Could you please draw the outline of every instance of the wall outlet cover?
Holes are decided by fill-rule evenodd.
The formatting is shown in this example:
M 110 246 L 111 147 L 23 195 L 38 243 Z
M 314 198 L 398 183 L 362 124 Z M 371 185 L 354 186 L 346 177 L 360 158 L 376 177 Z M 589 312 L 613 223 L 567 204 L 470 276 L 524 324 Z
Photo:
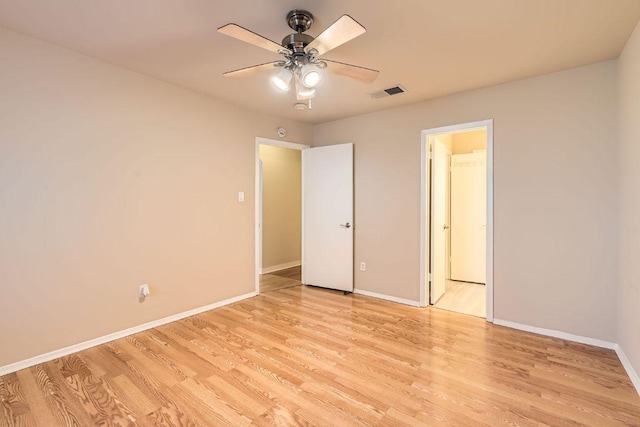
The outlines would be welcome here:
M 148 284 L 143 284 L 139 286 L 139 297 L 141 298 L 145 298 L 149 296 L 150 294 L 150 290 Z

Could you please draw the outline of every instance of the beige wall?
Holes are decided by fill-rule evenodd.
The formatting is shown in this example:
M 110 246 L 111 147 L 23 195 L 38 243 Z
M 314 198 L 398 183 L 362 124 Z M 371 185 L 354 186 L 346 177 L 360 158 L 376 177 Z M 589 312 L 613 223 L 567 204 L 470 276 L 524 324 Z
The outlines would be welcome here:
M 483 129 L 479 130 L 453 133 L 452 138 L 452 154 L 464 154 L 471 153 L 476 150 L 486 149 L 487 131 Z
M 207 304 L 254 291 L 254 157 L 256 136 L 272 137 L 278 125 L 286 126 L 291 138 L 302 143 L 311 143 L 311 127 L 247 111 L 11 32 L 0 30 L 0 272 L 0 366 Z M 141 283 L 150 283 L 151 295 L 145 303 L 138 303 L 137 292 Z M 246 191 L 246 203 L 237 202 L 237 191 Z
M 640 374 L 640 266 L 640 228 L 638 224 L 640 220 L 640 86 L 640 24 L 628 42 L 618 64 L 619 130 L 618 134 L 619 142 L 618 148 L 619 228 L 620 245 L 617 252 L 619 256 L 618 329 L 618 342 L 634 367 L 635 371 Z
M 615 302 L 611 290 L 615 285 L 615 190 L 615 154 L 611 137 L 616 134 L 616 63 L 612 61 L 442 98 L 413 105 L 314 126 L 314 146 L 346 142 L 355 143 L 355 260 L 367 262 L 367 272 L 355 271 L 355 288 L 417 301 L 420 293 L 419 261 L 420 221 L 420 158 L 421 130 L 492 118 L 494 122 L 494 249 L 495 318 L 605 340 L 615 341 Z
M 297 150 L 260 144 L 260 157 L 262 161 L 263 181 L 262 218 L 262 269 L 301 261 L 301 151 Z

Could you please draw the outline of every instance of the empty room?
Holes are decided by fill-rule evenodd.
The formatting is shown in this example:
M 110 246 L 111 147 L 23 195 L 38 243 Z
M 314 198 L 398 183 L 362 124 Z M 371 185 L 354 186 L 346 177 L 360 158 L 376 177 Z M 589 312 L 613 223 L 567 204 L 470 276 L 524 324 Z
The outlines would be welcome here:
M 141 1 L 0 0 L 0 426 L 499 426 L 640 426 L 640 168 L 633 162 L 640 157 L 640 0 L 347 0 Z

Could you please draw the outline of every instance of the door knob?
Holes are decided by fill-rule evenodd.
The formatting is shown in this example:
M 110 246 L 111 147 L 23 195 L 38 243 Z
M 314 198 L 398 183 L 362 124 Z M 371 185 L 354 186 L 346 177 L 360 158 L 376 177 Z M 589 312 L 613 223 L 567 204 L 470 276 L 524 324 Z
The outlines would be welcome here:
M 449 226 L 448 225 L 444 225 L 443 228 L 443 230 L 449 229 Z
M 340 224 L 340 227 L 345 228 L 351 228 L 351 226 L 349 222 L 345 223 L 347 224 Z

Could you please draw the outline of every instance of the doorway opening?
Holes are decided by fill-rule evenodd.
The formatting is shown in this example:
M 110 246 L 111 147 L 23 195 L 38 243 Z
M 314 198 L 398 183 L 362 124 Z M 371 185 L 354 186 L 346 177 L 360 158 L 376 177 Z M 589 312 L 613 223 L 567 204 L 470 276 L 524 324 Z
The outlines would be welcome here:
M 482 121 L 426 130 L 422 131 L 421 230 L 421 304 L 493 320 L 493 164 L 492 160 L 493 144 L 493 120 Z
M 301 285 L 302 253 L 302 177 L 301 154 L 306 145 L 256 137 L 256 273 L 255 281 L 256 293 L 266 292 Z

